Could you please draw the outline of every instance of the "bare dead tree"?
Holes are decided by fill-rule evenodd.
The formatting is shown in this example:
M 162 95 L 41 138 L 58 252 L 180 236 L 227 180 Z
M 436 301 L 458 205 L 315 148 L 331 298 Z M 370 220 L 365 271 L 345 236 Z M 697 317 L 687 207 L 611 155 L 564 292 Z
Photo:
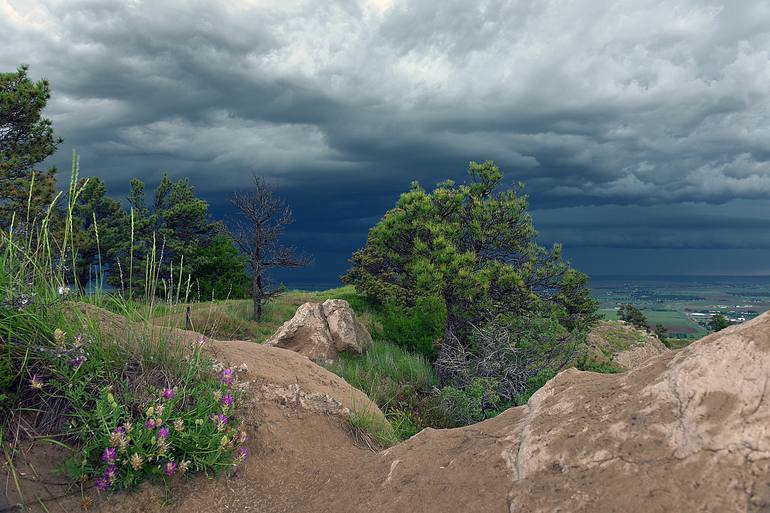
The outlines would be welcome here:
M 268 282 L 267 273 L 273 268 L 299 268 L 309 265 L 310 258 L 297 252 L 295 248 L 281 244 L 280 239 L 286 226 L 294 221 L 292 213 L 284 200 L 274 195 L 272 190 L 262 177 L 253 175 L 253 187 L 247 190 L 234 192 L 230 202 L 241 214 L 227 231 L 237 246 L 248 256 L 251 270 L 253 274 L 252 295 L 255 320 L 260 321 L 264 304 L 277 294 L 277 290 Z

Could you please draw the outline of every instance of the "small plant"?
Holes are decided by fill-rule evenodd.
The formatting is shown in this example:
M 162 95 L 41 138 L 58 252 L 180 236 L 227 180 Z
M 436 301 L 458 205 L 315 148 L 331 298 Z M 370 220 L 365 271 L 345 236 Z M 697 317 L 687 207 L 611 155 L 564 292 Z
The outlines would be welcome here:
M 400 439 L 389 422 L 385 419 L 366 408 L 353 408 L 349 416 L 349 420 L 354 436 L 374 450 L 389 447 L 398 443 Z
M 622 369 L 611 361 L 606 361 L 600 362 L 594 359 L 584 357 L 579 360 L 575 366 L 578 370 L 599 373 L 612 374 L 622 372 Z

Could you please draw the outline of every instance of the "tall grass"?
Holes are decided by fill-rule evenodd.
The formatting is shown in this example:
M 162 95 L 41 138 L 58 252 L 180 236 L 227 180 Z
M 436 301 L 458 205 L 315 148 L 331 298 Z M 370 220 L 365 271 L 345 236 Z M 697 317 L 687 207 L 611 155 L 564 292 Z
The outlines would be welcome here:
M 31 178 L 26 220 L 13 219 L 7 229 L 0 228 L 0 430 L 7 465 L 12 466 L 25 440 L 44 439 L 70 449 L 73 454 L 66 471 L 75 480 L 93 478 L 93 484 L 101 490 L 132 486 L 148 475 L 169 478 L 178 471 L 227 469 L 246 455 L 239 446 L 245 439 L 232 412 L 238 393 L 231 385 L 238 379 L 228 368 L 218 377 L 196 341 L 183 341 L 170 330 L 152 328 L 144 321 L 188 298 L 191 280 L 180 261 L 167 281 L 161 274 L 164 246 L 155 241 L 144 261 L 144 291 L 134 293 L 134 237 L 133 214 L 130 237 L 129 284 L 109 293 L 103 289 L 104 271 L 100 255 L 89 294 L 78 280 L 75 207 L 86 182 L 79 179 L 79 158 L 74 155 L 67 194 L 58 193 L 41 218 L 33 215 L 31 206 L 35 181 Z M 99 240 L 97 219 L 93 216 L 97 248 Z M 113 316 L 93 304 L 129 317 Z
M 411 392 L 428 391 L 439 384 L 429 361 L 422 356 L 412 353 L 385 340 L 377 339 L 364 355 L 359 356 L 346 354 L 340 354 L 340 361 L 328 367 L 331 371 L 341 376 L 350 384 L 366 393 L 378 405 L 387 406 L 401 396 Z
M 338 362 L 330 365 L 329 369 L 363 392 L 383 410 L 392 427 L 392 431 L 376 425 L 371 426 L 373 435 L 381 444 L 392 445 L 394 439 L 401 440 L 408 438 L 426 427 L 440 428 L 454 426 L 453 421 L 449 419 L 437 394 L 438 380 L 434 373 L 430 362 L 422 355 L 413 353 L 381 338 L 375 338 L 372 346 L 362 356 L 341 354 Z M 370 415 L 353 415 L 351 422 L 365 426 L 371 424 Z

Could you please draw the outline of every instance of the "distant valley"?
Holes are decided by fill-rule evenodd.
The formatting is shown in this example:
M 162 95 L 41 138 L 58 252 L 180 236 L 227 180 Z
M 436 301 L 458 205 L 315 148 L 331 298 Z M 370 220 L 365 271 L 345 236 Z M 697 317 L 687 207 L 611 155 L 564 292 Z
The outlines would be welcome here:
M 616 308 L 620 303 L 630 303 L 642 309 L 651 325 L 661 324 L 667 328 L 669 338 L 697 339 L 708 333 L 707 324 L 713 314 L 721 314 L 734 323 L 740 323 L 753 318 L 770 308 L 770 276 L 599 276 L 592 279 L 591 286 L 594 295 L 601 305 L 600 313 L 607 319 L 617 319 Z

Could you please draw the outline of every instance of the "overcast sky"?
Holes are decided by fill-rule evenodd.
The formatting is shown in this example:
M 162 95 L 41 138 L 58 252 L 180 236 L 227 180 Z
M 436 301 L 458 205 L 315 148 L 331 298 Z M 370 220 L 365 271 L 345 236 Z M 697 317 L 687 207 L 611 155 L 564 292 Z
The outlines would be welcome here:
M 255 173 L 268 177 L 292 205 L 297 220 L 289 236 L 317 258 L 316 267 L 294 275 L 294 282 L 331 283 L 344 271 L 349 254 L 363 243 L 367 231 L 415 178 L 429 187 L 446 178 L 462 179 L 469 160 L 495 159 L 510 182 L 524 180 L 543 242 L 561 241 L 575 266 L 591 274 L 770 274 L 770 2 L 686 0 L 569 1 L 367 0 L 318 1 L 264 0 L 149 1 L 133 0 L 0 0 L 0 71 L 11 71 L 22 63 L 29 64 L 31 76 L 50 80 L 53 94 L 47 112 L 64 143 L 50 163 L 66 170 L 73 147 L 81 153 L 82 173 L 104 177 L 113 196 L 124 197 L 129 177 L 136 176 L 153 185 L 164 171 L 175 177 L 188 176 L 218 216 L 227 214 L 226 196 Z

